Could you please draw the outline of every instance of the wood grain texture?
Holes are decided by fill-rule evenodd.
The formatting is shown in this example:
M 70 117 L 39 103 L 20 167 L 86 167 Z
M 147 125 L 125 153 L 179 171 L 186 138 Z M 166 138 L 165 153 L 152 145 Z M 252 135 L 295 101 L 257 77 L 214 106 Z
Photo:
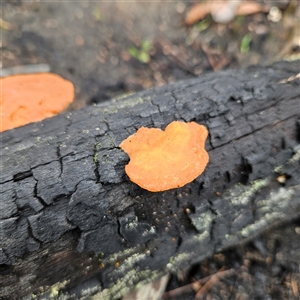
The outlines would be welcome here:
M 198 78 L 156 88 L 59 116 L 2 133 L 1 156 L 0 273 L 0 299 L 16 299 L 35 295 L 42 299 L 59 296 L 63 299 L 91 299 L 116 299 L 141 283 L 153 280 L 168 272 L 175 272 L 222 250 L 252 238 L 259 233 L 271 227 L 300 216 L 300 176 L 299 165 L 300 155 L 299 78 L 289 78 L 299 73 L 299 61 L 278 63 L 271 67 L 254 67 L 246 71 L 231 70 L 206 74 Z M 173 120 L 194 121 L 207 127 L 210 136 L 205 145 L 211 159 L 204 173 L 191 183 L 181 188 L 157 193 L 145 191 L 129 181 L 124 171 L 129 157 L 118 147 L 121 142 L 141 126 L 164 128 Z M 278 176 L 283 176 L 285 182 L 279 182 Z

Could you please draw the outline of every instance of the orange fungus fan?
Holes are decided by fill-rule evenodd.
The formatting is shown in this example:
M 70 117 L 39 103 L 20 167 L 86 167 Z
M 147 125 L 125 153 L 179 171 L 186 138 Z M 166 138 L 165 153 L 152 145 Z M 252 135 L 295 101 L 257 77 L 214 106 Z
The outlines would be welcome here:
M 72 83 L 55 74 L 47 73 L 41 73 L 37 74 L 27 74 L 11 76 L 0 79 L 1 92 L 0 97 L 1 125 L 0 132 L 10 129 L 47 118 L 55 115 L 67 108 L 74 98 L 74 88 Z
M 125 166 L 125 170 L 130 179 L 141 187 L 150 191 L 155 192 L 181 187 L 192 181 L 203 172 L 209 160 L 209 156 L 204 147 L 208 132 L 205 127 L 194 122 L 187 123 L 179 121 L 174 121 L 166 127 L 165 131 L 155 128 L 148 128 L 142 127 L 134 134 L 130 136 L 119 145 L 130 157 L 130 162 Z

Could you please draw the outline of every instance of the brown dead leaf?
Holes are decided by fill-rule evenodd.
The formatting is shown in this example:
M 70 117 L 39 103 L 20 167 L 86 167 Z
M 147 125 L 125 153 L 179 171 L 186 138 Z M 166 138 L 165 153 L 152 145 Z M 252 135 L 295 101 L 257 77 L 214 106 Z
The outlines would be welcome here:
M 221 1 L 215 1 L 203 2 L 196 4 L 190 8 L 186 14 L 185 19 L 185 25 L 192 25 L 205 17 L 209 14 L 211 14 L 215 22 L 222 23 L 227 23 L 233 19 L 237 15 L 247 15 L 254 14 L 260 12 L 268 12 L 270 8 L 269 6 L 259 4 L 255 1 L 249 0 L 240 1 L 242 0 L 225 0 Z
M 212 7 L 215 4 L 212 2 L 207 2 L 203 3 L 200 3 L 196 4 L 190 8 L 186 14 L 185 19 L 185 24 L 188 25 L 193 25 L 193 24 L 207 16 L 207 15 L 211 13 Z
M 260 12 L 269 12 L 270 8 L 269 6 L 261 5 L 261 4 L 254 1 L 245 1 L 241 2 L 237 9 L 236 14 L 237 15 L 247 15 L 254 14 Z
M 6 21 L 1 18 L 0 19 L 0 27 L 5 30 L 12 30 L 16 29 L 16 25 L 13 24 Z
M 202 44 L 201 47 L 202 49 L 205 53 L 208 59 L 210 65 L 214 71 L 216 71 L 220 70 L 226 66 L 229 62 L 229 57 L 221 51 L 216 49 L 211 48 L 207 45 L 206 44 Z

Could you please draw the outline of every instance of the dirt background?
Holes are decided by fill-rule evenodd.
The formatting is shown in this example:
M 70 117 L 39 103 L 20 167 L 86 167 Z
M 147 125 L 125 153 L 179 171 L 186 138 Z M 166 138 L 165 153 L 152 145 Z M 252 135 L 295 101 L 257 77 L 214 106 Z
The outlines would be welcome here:
M 19 70 L 29 71 L 27 65 L 33 64 L 33 70 L 38 69 L 38 64 L 45 64 L 40 68 L 56 73 L 73 82 L 76 90 L 76 98 L 69 110 L 77 109 L 118 96 L 180 80 L 199 76 L 204 72 L 230 68 L 245 68 L 254 64 L 267 65 L 284 58 L 289 59 L 299 56 L 299 20 L 300 12 L 297 1 L 258 1 L 269 8 L 269 11 L 243 16 L 237 16 L 227 24 L 218 24 L 209 16 L 191 26 L 185 26 L 184 21 L 186 12 L 195 2 L 179 1 L 115 2 L 73 2 L 59 1 L 55 2 L 39 1 L 28 2 L 15 0 L 1 2 L 1 53 L 3 72 L 8 72 L 18 65 Z M 300 221 L 296 220 L 290 224 L 272 230 L 248 244 L 217 255 L 202 263 L 186 270 L 170 279 L 167 290 L 185 286 L 194 281 L 222 270 L 233 268 L 237 271 L 229 276 L 220 277 L 199 299 L 300 299 Z M 196 292 L 188 288 L 184 291 L 178 290 L 174 297 L 165 294 L 165 299 L 194 299 Z
M 273 13 L 264 12 L 243 16 L 237 16 L 229 24 L 218 24 L 209 16 L 191 26 L 184 26 L 185 13 L 193 6 L 194 2 L 178 1 L 158 1 L 136 2 L 128 1 L 96 2 L 80 1 L 76 2 L 56 1 L 31 1 L 11 0 L 2 4 L 2 65 L 4 69 L 31 64 L 47 64 L 52 71 L 72 81 L 76 88 L 76 98 L 71 109 L 78 109 L 93 102 L 100 102 L 121 94 L 128 93 L 180 80 L 198 76 L 203 72 L 229 68 L 244 68 L 253 64 L 268 64 L 299 51 L 299 45 L 295 45 L 294 39 L 299 23 L 296 3 L 284 0 L 260 2 L 263 6 L 270 10 L 273 6 Z M 249 47 L 242 50 L 242 41 L 248 38 Z

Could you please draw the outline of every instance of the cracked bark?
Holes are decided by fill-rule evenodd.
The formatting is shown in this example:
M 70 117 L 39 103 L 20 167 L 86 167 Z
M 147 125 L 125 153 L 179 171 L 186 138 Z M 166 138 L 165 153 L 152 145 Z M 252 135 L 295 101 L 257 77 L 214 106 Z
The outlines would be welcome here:
M 232 247 L 253 237 L 266 229 L 299 216 L 300 204 L 299 144 L 300 140 L 299 111 L 299 78 L 283 83 L 279 82 L 299 73 L 298 62 L 289 63 L 285 62 L 269 67 L 255 67 L 246 72 L 234 70 L 206 74 L 201 77 L 164 86 L 60 116 L 2 133 L 1 158 L 1 194 L 2 203 L 0 219 L 0 270 L 1 274 L 0 299 L 15 299 L 35 294 L 44 294 L 46 298 L 54 295 L 58 288 L 67 299 L 94 295 L 95 299 L 117 298 L 142 281 L 153 280 L 167 272 L 174 272 L 228 247 Z M 129 181 L 123 170 L 129 158 L 117 146 L 140 126 L 165 128 L 173 120 L 195 121 L 206 126 L 210 132 L 206 147 L 210 156 L 210 162 L 203 175 L 184 187 L 160 193 L 153 193 L 143 190 Z M 277 180 L 280 175 L 287 179 L 283 184 Z

